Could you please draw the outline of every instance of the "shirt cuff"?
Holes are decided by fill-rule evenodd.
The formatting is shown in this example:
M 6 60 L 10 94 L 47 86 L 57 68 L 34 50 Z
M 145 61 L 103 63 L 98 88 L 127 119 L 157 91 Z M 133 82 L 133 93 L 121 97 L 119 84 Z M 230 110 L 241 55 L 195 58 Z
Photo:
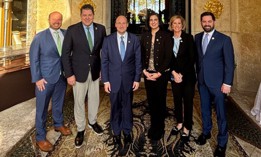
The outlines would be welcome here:
M 226 86 L 228 87 L 230 87 L 232 86 L 224 83 L 222 84 Z

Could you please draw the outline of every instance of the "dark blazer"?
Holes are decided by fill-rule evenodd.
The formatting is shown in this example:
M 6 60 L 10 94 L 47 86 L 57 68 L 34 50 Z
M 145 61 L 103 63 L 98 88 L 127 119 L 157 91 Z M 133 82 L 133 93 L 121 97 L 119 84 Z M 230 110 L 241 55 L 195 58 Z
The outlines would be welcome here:
M 137 36 L 131 33 L 128 33 L 127 45 L 124 59 L 122 62 L 118 46 L 117 37 L 117 33 L 115 32 L 104 39 L 104 41 L 102 49 L 102 66 L 101 70 L 102 74 L 102 78 L 101 76 L 103 82 L 110 82 L 111 86 L 111 91 L 114 92 L 118 92 L 122 83 L 125 92 L 131 92 L 132 90 L 132 86 L 134 81 L 136 82 L 140 82 L 142 67 L 141 63 L 141 59 L 140 42 Z
M 102 46 L 103 40 L 106 35 L 105 27 L 102 25 L 95 23 L 93 23 L 94 29 L 94 44 L 92 52 L 89 47 L 86 35 L 83 26 L 82 22 L 73 25 L 69 27 L 65 36 L 63 44 L 62 53 L 62 61 L 65 74 L 66 79 L 67 78 L 73 75 L 75 75 L 77 83 L 78 82 L 85 82 L 87 79 L 90 68 L 91 68 L 92 80 L 95 80 L 99 78 L 100 72 L 100 51 Z
M 194 40 L 192 35 L 184 32 L 182 32 L 181 37 L 180 45 L 178 51 L 177 56 L 176 58 L 172 52 L 173 56 L 171 64 L 171 71 L 176 71 L 177 73 L 181 73 L 183 76 L 183 81 L 190 82 L 192 83 L 190 84 L 195 84 L 196 80 L 196 75 L 194 66 L 196 59 L 196 50 Z M 172 41 L 171 45 L 173 48 L 174 44 L 174 40 L 172 37 Z M 173 36 L 173 31 L 172 34 Z
M 29 49 L 30 57 L 30 68 L 31 72 L 32 80 L 33 83 L 43 78 L 48 82 L 52 83 L 53 84 L 57 82 L 60 76 L 60 73 L 62 70 L 61 58 L 57 49 L 57 47 L 54 40 L 49 28 L 39 33 L 34 37 L 34 38 L 30 46 L 30 51 Z M 61 29 L 62 33 L 65 34 L 65 30 Z
M 154 65 L 157 72 L 163 73 L 167 71 L 169 71 L 170 63 L 172 55 L 171 38 L 170 34 L 162 30 L 159 30 L 156 34 L 155 38 L 154 49 Z M 143 34 L 142 33 L 141 42 L 142 62 L 142 68 L 144 69 L 148 69 L 150 54 L 151 47 L 151 43 L 152 37 L 151 32 L 147 32 Z
M 219 32 L 215 30 L 210 40 L 206 50 L 205 55 L 203 55 L 202 48 L 202 44 L 203 32 L 200 33 L 195 35 L 195 42 L 197 46 L 198 57 L 197 62 L 197 73 L 199 83 L 201 84 L 205 83 L 208 87 L 219 88 L 221 87 L 223 83 L 228 85 L 232 85 L 234 73 L 234 52 L 232 42 L 230 37 Z

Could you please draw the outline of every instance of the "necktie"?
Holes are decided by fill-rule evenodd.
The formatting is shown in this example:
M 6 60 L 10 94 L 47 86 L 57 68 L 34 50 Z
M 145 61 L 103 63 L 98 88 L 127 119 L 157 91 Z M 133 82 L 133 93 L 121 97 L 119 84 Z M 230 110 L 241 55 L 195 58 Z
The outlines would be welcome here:
M 58 31 L 55 31 L 56 37 L 56 43 L 59 54 L 61 55 L 62 46 L 61 43 L 61 39 Z
M 121 36 L 120 49 L 120 53 L 122 61 L 123 61 L 125 54 L 125 45 L 123 40 L 124 36 Z
M 210 34 L 206 34 L 204 38 L 202 46 L 203 54 L 205 54 L 207 48 L 208 42 L 208 35 Z
M 92 52 L 93 46 L 92 37 L 90 31 L 89 32 L 89 27 L 87 27 L 87 36 L 88 40 L 87 38 L 89 46 L 89 47 Z

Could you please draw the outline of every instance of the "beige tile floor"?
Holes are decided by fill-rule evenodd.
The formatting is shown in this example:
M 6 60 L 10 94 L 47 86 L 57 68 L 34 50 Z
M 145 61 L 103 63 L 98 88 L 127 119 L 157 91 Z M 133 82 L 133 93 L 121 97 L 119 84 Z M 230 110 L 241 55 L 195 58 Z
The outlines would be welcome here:
M 5 157 L 8 152 L 14 147 L 16 143 L 20 140 L 29 132 L 33 129 L 35 124 L 34 120 L 35 116 L 35 98 L 34 98 L 24 102 L 16 105 L 12 107 L 1 112 L 0 113 L 0 157 Z M 231 97 L 235 100 L 246 113 L 250 117 L 258 124 L 254 116 L 251 115 L 250 111 L 253 105 L 255 97 L 255 93 L 245 92 L 239 92 L 235 91 L 231 93 Z M 249 157 L 257 157 L 261 156 L 261 150 L 254 146 L 236 137 L 237 140 Z M 51 139 L 53 138 L 54 142 L 56 137 L 49 137 Z M 45 156 L 44 152 L 41 156 Z

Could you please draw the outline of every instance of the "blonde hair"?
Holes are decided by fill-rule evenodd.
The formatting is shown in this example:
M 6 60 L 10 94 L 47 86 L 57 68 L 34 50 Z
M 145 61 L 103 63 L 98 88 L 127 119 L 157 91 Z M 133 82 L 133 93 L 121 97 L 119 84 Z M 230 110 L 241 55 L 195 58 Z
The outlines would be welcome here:
M 173 31 L 172 26 L 172 22 L 173 24 L 174 20 L 179 19 L 181 20 L 182 26 L 182 30 L 185 30 L 186 26 L 186 22 L 184 18 L 180 15 L 176 15 L 172 16 L 169 22 L 169 27 L 167 28 L 171 31 Z

